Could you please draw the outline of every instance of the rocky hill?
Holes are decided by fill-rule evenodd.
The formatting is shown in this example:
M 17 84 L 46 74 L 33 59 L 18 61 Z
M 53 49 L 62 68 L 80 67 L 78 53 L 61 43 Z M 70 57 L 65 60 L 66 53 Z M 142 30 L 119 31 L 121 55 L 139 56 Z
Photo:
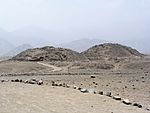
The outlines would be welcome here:
M 140 53 L 137 50 L 133 49 L 130 47 L 124 46 L 120 44 L 104 43 L 106 44 L 102 44 L 94 46 L 83 52 L 81 54 L 85 55 L 88 59 L 93 60 L 102 60 L 107 58 L 111 58 L 124 57 L 140 57 L 144 55 Z
M 71 49 L 58 48 L 47 46 L 45 47 L 39 48 L 29 49 L 25 51 L 24 51 L 12 58 L 14 60 L 29 61 L 70 61 L 83 60 L 87 60 L 87 58 L 83 55 L 77 52 L 70 50 Z

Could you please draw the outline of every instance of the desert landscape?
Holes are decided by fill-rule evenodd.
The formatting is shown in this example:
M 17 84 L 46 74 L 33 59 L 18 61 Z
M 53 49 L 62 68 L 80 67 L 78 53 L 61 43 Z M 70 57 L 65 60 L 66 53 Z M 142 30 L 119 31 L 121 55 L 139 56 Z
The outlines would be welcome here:
M 17 113 L 15 112 L 23 113 L 101 113 L 145 113 L 150 112 L 150 56 L 141 53 L 136 50 L 126 46 L 120 44 L 110 43 L 105 43 L 103 44 L 96 45 L 80 53 L 69 49 L 59 48 L 48 46 L 40 48 L 35 48 L 26 50 L 11 58 L 6 60 L 1 60 L 0 65 L 0 98 L 0 113 Z

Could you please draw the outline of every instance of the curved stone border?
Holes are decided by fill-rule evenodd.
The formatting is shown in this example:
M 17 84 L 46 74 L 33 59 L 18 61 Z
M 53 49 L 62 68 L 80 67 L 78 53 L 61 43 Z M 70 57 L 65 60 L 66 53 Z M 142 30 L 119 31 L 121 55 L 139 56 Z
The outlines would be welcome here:
M 124 104 L 127 105 L 131 105 L 139 108 L 143 108 L 143 106 L 141 104 L 137 103 L 133 103 L 131 102 L 127 99 L 122 99 L 121 97 L 117 96 L 113 96 L 111 92 L 107 92 L 104 94 L 104 91 L 97 91 L 94 89 L 88 89 L 75 86 L 72 86 L 68 84 L 64 83 L 55 83 L 55 81 L 52 81 L 52 85 L 51 83 L 52 86 L 63 87 L 68 88 L 72 88 L 76 90 L 78 90 L 83 93 L 88 93 L 95 94 L 104 95 L 111 98 L 115 100 L 120 101 Z M 18 82 L 28 84 L 32 84 L 43 85 L 44 83 L 42 79 L 40 80 L 38 80 L 34 78 L 33 78 L 29 80 L 24 80 L 24 81 L 21 79 L 10 80 L 12 81 L 10 82 Z M 9 80 L 1 80 L 2 84 L 4 82 L 9 82 Z M 150 111 L 150 108 L 148 107 L 146 108 L 145 109 L 145 110 Z

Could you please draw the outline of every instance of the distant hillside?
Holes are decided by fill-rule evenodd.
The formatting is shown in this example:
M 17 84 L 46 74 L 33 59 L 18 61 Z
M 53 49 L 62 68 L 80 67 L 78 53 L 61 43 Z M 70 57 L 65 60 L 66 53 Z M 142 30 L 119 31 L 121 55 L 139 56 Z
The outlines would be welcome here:
M 16 47 L 14 45 L 7 41 L 3 39 L 0 39 L 0 56 L 1 56 L 12 49 L 12 48 Z
M 20 53 L 21 52 L 26 50 L 29 49 L 34 48 L 30 45 L 28 44 L 25 44 L 21 45 L 17 47 L 14 48 L 8 52 L 3 55 L 4 56 L 8 56 L 12 57 Z
M 131 57 L 135 56 L 133 57 L 137 56 L 141 57 L 143 55 L 137 51 L 138 50 L 133 49 L 130 47 L 124 46 L 119 44 L 105 43 L 106 44 L 102 44 L 94 46 L 83 52 L 81 53 L 90 59 L 91 60 L 95 60 L 104 59 L 108 57 L 108 58 L 123 57 Z
M 98 39 L 79 39 L 81 40 L 77 40 L 67 43 L 65 43 L 58 45 L 59 47 L 71 49 L 75 51 L 81 52 L 84 51 L 93 46 L 99 44 L 106 42 L 106 41 Z
M 77 52 L 73 51 L 69 49 L 58 48 L 46 46 L 46 47 L 39 48 L 29 49 L 25 51 L 24 51 L 12 58 L 14 60 L 32 61 L 70 61 L 83 60 L 87 60 L 87 58 L 83 55 Z

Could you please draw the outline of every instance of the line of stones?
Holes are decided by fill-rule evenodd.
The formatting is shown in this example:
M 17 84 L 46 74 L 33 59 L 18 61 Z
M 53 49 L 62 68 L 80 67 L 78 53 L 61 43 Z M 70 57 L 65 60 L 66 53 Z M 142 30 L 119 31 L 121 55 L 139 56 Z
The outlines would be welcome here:
M 140 104 L 135 102 L 135 103 L 130 102 L 129 99 L 122 99 L 121 97 L 117 96 L 113 96 L 111 92 L 106 92 L 106 93 L 105 95 L 103 91 L 97 91 L 93 89 L 88 89 L 75 86 L 71 86 L 67 84 L 63 83 L 64 84 L 59 83 L 59 84 L 54 82 L 53 80 L 52 82 L 52 86 L 64 87 L 68 88 L 72 88 L 78 90 L 83 93 L 88 93 L 95 94 L 104 95 L 108 97 L 110 97 L 115 100 L 120 101 L 124 104 L 129 105 L 135 106 L 139 108 L 143 108 L 144 107 Z M 150 108 L 146 108 L 147 111 L 150 111 Z
M 71 86 L 65 83 L 55 83 L 53 80 L 52 82 L 52 86 L 63 87 L 68 88 L 72 88 L 78 90 L 83 93 L 88 93 L 95 94 L 104 95 L 108 97 L 110 97 L 115 100 L 120 101 L 125 104 L 127 105 L 131 105 L 135 106 L 139 108 L 143 108 L 143 106 L 141 104 L 137 103 L 133 103 L 128 100 L 130 99 L 122 99 L 121 97 L 117 96 L 113 96 L 111 92 L 106 92 L 106 93 L 105 95 L 103 91 L 97 91 L 93 89 L 92 91 L 92 89 L 88 89 L 75 86 Z M 32 84 L 43 85 L 43 81 L 42 80 L 38 80 L 34 78 L 29 80 L 24 80 L 24 81 L 21 79 L 10 80 L 12 81 L 10 82 L 18 82 L 28 84 Z M 1 80 L 1 82 L 9 82 L 9 80 Z M 150 111 L 150 108 L 146 108 L 147 111 Z

